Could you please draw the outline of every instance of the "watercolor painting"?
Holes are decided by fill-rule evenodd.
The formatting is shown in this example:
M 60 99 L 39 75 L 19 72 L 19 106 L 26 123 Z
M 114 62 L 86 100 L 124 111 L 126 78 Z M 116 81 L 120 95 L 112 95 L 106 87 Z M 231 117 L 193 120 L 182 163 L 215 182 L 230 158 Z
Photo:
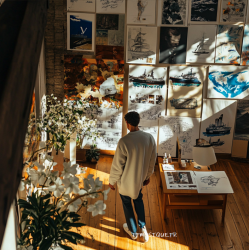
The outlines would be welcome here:
M 95 19 L 95 15 L 93 14 L 79 13 L 68 13 L 67 16 L 67 48 L 68 50 L 89 51 L 94 51 L 94 39 Z
M 226 0 L 222 0 L 221 17 L 221 22 L 232 22 L 230 23 L 244 22 L 245 18 L 245 14 L 247 6 L 247 0 L 230 0 L 232 1 Z
M 215 98 L 240 99 L 245 98 L 249 96 L 249 68 L 245 66 L 209 66 L 208 84 L 208 88 L 207 97 L 210 98 Z
M 247 23 L 244 28 L 244 33 L 242 46 L 241 61 L 241 65 L 249 65 L 249 26 Z
M 218 25 L 217 30 L 216 52 L 215 63 L 236 64 L 240 64 L 241 45 L 243 32 L 243 26 L 235 25 Z

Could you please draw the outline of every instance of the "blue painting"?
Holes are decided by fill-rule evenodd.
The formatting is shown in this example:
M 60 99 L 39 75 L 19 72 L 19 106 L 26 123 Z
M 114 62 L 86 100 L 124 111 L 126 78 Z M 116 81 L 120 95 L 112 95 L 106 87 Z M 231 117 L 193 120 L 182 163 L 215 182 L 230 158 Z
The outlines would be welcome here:
M 244 34 L 242 46 L 241 63 L 241 65 L 249 65 L 249 25 L 245 25 L 244 32 Z
M 80 13 L 82 14 L 68 14 L 68 36 L 69 34 L 68 41 L 68 49 L 79 50 L 85 50 L 89 51 L 93 50 L 93 40 L 94 14 L 86 14 Z
M 233 25 L 218 25 L 217 30 L 216 52 L 216 54 L 215 63 L 236 64 L 240 64 L 241 45 L 243 32 L 243 26 Z
M 208 88 L 208 98 L 224 98 L 241 99 L 249 95 L 249 72 L 248 67 L 238 66 L 211 66 L 209 69 L 209 74 L 208 79 L 209 77 Z

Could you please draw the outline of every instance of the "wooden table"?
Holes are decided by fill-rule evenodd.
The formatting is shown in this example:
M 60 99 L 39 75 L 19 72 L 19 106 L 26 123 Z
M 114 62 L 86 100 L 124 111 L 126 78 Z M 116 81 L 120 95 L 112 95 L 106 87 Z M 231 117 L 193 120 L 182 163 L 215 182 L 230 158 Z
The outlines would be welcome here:
M 163 217 L 166 221 L 166 209 L 222 209 L 222 222 L 224 222 L 226 206 L 227 198 L 227 194 L 223 193 L 224 194 L 215 193 L 211 194 L 207 193 L 200 193 L 196 190 L 172 189 L 168 189 L 166 183 L 164 172 L 162 168 L 162 161 L 163 161 L 162 157 L 158 157 L 158 163 L 160 174 L 161 182 L 161 186 L 163 190 Z M 170 163 L 175 166 L 175 170 L 180 170 L 203 171 L 212 171 L 206 166 L 200 166 L 202 169 L 198 170 L 193 166 L 199 165 L 193 162 L 185 164 L 188 166 L 185 168 L 179 167 L 178 162 Z

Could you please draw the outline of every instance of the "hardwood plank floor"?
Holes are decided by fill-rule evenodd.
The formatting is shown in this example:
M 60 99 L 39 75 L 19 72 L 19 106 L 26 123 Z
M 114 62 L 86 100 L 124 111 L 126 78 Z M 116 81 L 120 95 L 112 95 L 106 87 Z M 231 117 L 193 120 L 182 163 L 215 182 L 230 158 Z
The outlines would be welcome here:
M 235 250 L 244 250 L 249 249 L 249 196 L 249 191 L 248 187 L 249 183 L 249 169 L 248 163 L 237 162 L 230 159 L 216 159 L 219 161 L 212 166 L 212 170 L 226 171 L 235 193 L 228 195 L 228 199 L 226 211 L 225 222 L 221 224 L 221 210 L 167 210 L 167 223 L 163 220 L 162 209 L 162 190 L 160 187 L 158 167 L 155 168 L 155 172 L 152 177 L 149 185 L 142 189 L 148 233 L 154 234 L 147 243 L 143 243 L 142 237 L 138 237 L 136 241 L 131 240 L 127 234 L 123 231 L 123 224 L 125 221 L 121 199 L 118 190 L 112 191 L 108 194 L 108 200 L 104 201 L 107 206 L 105 215 L 99 215 L 93 218 L 90 212 L 86 212 L 86 208 L 82 208 L 79 212 L 82 218 L 81 222 L 85 223 L 88 225 L 76 230 L 86 238 L 85 245 L 79 245 L 73 249 L 80 250 L 86 249 L 91 250 L 95 249 L 102 250 L 152 250 L 162 250 L 166 249 L 173 250 L 224 250 L 228 249 Z M 103 190 L 108 188 L 108 180 L 113 157 L 102 154 L 97 165 L 90 165 L 84 177 L 91 173 L 103 180 Z M 171 232 L 177 232 L 177 238 L 169 237 Z M 102 196 L 93 200 L 89 200 L 92 204 L 103 197 Z M 82 166 L 87 166 L 83 162 Z

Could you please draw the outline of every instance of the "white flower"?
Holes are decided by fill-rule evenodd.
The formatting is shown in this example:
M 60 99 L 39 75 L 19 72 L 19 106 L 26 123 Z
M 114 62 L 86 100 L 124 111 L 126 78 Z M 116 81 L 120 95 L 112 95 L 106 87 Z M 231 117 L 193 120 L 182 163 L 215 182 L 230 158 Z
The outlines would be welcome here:
M 66 189 L 65 194 L 70 194 L 68 193 L 74 192 L 76 194 L 80 191 L 79 186 L 79 179 L 77 177 L 73 176 L 73 177 L 66 178 L 62 180 L 63 184 L 64 184 Z
M 64 186 L 62 184 L 62 180 L 60 178 L 56 178 L 58 179 L 56 180 L 54 185 L 51 186 L 47 189 L 52 192 L 53 192 L 55 197 L 59 197 L 62 193 L 64 190 Z
M 83 195 L 87 193 L 87 191 L 83 189 L 81 189 L 78 193 L 79 195 Z
M 92 212 L 92 216 L 95 216 L 99 214 L 105 214 L 106 204 L 103 203 L 103 200 L 99 200 L 93 205 L 89 205 L 87 210 L 88 212 Z
M 78 167 L 78 164 L 73 164 L 75 165 L 71 166 L 71 162 L 69 161 L 70 162 L 65 162 L 63 163 L 64 169 L 62 172 L 61 177 L 65 178 L 69 178 L 70 176 L 74 176 L 77 172 L 76 168 Z
M 107 200 L 108 196 L 106 195 L 109 193 L 110 189 L 109 187 L 107 190 L 103 191 L 104 200 Z
M 78 209 L 79 205 L 81 205 L 81 201 L 82 200 L 78 199 L 72 203 L 68 206 L 69 211 L 72 212 L 76 212 Z

